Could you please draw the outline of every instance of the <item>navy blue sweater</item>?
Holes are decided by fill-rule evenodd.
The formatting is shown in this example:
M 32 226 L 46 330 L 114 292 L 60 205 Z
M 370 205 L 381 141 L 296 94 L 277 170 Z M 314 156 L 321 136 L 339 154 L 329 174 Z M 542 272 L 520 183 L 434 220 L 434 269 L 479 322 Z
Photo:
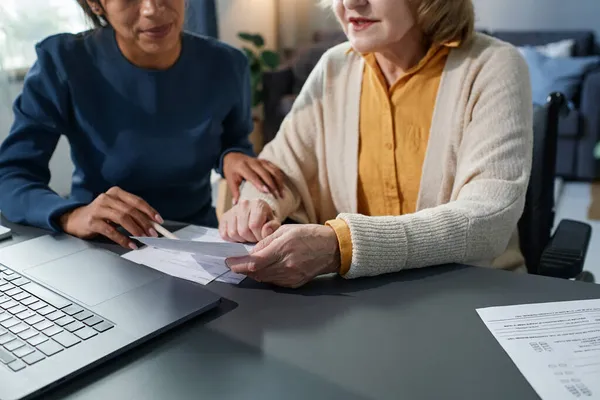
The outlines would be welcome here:
M 37 60 L 27 75 L 23 91 L 14 104 L 15 120 L 8 137 L 0 148 L 0 210 L 9 220 L 58 231 L 57 217 L 71 209 L 89 203 L 114 185 L 143 198 L 166 219 L 215 226 L 216 218 L 211 203 L 210 171 L 214 168 L 220 172 L 223 156 L 232 150 L 252 155 L 252 147 L 248 138 L 252 128 L 250 84 L 248 63 L 244 53 L 216 40 L 184 33 L 182 41 L 182 51 L 178 60 L 170 69 L 162 71 L 142 69 L 131 64 L 120 52 L 112 28 L 104 28 L 79 35 L 63 34 L 50 37 L 36 46 Z M 71 156 L 75 167 L 69 199 L 61 197 L 48 187 L 50 177 L 49 162 L 61 135 L 66 135 L 72 150 Z

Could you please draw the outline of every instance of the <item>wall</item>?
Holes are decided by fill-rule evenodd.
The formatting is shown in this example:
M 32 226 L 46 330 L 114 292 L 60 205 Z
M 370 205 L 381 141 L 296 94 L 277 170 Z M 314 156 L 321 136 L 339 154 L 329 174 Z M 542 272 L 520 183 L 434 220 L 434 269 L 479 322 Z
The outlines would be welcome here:
M 242 31 L 257 32 L 262 34 L 265 40 L 267 47 L 272 48 L 277 47 L 277 30 L 276 15 L 277 7 L 276 0 L 216 0 L 219 28 L 219 33 L 220 39 L 239 48 L 243 44 L 237 37 L 238 32 Z
M 587 29 L 595 30 L 598 40 L 600 40 L 600 0 L 473 0 L 475 4 L 478 27 L 493 29 Z
M 221 40 L 238 47 L 242 44 L 237 38 L 237 32 L 244 30 L 259 32 L 264 35 L 268 48 L 292 48 L 298 45 L 310 42 L 313 32 L 319 30 L 326 30 L 339 29 L 339 25 L 330 12 L 317 4 L 317 0 L 217 0 L 217 9 L 219 21 L 219 32 Z

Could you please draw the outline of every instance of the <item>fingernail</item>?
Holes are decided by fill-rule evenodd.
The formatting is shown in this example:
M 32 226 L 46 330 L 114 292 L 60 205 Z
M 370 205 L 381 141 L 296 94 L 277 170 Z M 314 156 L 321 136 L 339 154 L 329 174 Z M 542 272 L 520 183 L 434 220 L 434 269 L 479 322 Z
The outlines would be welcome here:
M 136 244 L 132 242 L 131 243 L 130 241 L 129 246 L 132 250 L 138 250 L 138 248 Z
M 268 193 L 270 192 L 268 187 L 267 186 L 263 186 L 262 189 L 264 193 Z
M 228 268 L 231 269 L 231 267 L 229 259 L 226 259 L 225 262 Z
M 163 218 L 158 214 L 156 214 L 155 218 L 158 223 L 163 224 L 164 222 Z
M 152 237 L 158 237 L 158 234 L 156 230 L 152 228 L 150 228 L 149 232 Z

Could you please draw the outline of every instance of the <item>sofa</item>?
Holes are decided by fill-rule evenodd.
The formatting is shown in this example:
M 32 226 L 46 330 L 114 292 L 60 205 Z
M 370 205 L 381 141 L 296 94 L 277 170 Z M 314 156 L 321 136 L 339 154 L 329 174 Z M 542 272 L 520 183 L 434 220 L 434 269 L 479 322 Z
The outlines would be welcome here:
M 556 175 L 569 180 L 592 180 L 600 178 L 599 164 L 594 157 L 594 147 L 600 140 L 600 67 L 586 72 L 572 97 L 568 99 L 572 109 L 567 117 L 561 117 L 559 128 L 559 136 Z M 274 138 L 283 119 L 290 110 L 297 94 L 321 56 L 329 48 L 346 40 L 342 31 L 316 33 L 310 45 L 296 50 L 294 57 L 276 71 L 266 72 L 263 78 L 264 96 L 264 139 L 266 143 Z M 593 31 L 481 31 L 487 34 L 493 36 L 517 46 L 539 46 L 567 39 L 575 40 L 572 57 L 581 57 L 598 54 Z
M 557 152 L 556 175 L 566 179 L 591 181 L 600 178 L 599 164 L 594 157 L 594 147 L 600 139 L 600 68 L 597 67 L 585 73 L 572 97 L 567 99 L 572 108 L 567 117 L 561 117 L 559 124 L 559 135 Z M 599 54 L 593 31 L 489 31 L 488 34 L 517 46 L 536 46 L 545 45 L 567 39 L 575 40 L 572 57 L 584 57 Z

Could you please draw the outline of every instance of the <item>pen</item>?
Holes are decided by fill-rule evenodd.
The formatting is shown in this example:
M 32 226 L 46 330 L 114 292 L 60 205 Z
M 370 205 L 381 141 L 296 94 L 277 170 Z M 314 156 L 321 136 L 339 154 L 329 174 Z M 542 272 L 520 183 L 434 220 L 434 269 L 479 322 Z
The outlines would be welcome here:
M 166 229 L 161 225 L 155 222 L 152 222 L 153 228 L 158 232 L 164 236 L 164 237 L 172 239 L 177 239 L 179 238 Z

